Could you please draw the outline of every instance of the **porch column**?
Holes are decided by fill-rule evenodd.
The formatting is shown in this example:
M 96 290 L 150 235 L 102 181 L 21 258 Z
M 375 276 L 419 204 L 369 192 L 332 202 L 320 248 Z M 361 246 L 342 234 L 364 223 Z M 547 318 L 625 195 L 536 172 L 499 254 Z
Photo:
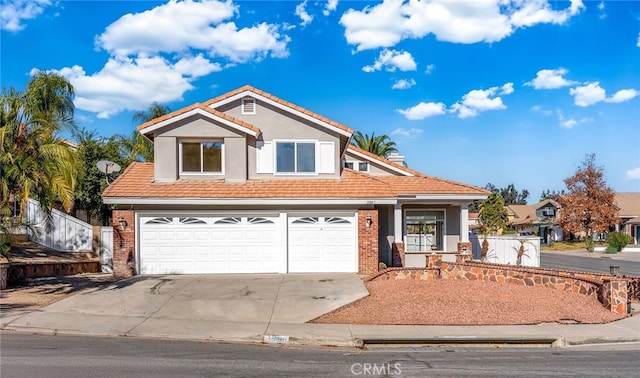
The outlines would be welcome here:
M 402 205 L 400 204 L 396 204 L 394 208 L 394 242 L 398 243 L 399 242 L 403 242 L 403 233 L 402 210 Z
M 460 241 L 463 242 L 468 242 L 469 240 L 469 221 L 468 204 L 461 204 L 460 219 Z

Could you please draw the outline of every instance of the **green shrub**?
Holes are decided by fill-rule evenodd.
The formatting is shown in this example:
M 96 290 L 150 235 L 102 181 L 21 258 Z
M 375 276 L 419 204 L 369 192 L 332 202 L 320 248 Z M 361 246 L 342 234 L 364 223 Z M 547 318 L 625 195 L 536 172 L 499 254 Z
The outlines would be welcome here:
M 594 252 L 595 246 L 594 240 L 590 237 L 587 237 L 585 241 L 585 248 L 586 248 L 588 252 Z
M 608 254 L 616 254 L 618 252 L 617 248 L 611 246 L 607 246 L 605 250 L 605 253 Z
M 387 265 L 383 262 L 379 262 L 379 270 L 381 271 L 385 269 L 387 269 Z
M 620 252 L 624 247 L 632 242 L 632 237 L 629 235 L 622 232 L 610 232 L 607 236 L 608 247 L 607 250 L 610 248 L 615 249 L 616 252 Z

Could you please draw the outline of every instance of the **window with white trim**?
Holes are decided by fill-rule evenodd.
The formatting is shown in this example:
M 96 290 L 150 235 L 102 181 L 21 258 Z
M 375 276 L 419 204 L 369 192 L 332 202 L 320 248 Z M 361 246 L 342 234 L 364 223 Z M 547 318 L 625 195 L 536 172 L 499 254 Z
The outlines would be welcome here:
M 180 169 L 181 173 L 194 174 L 223 174 L 224 145 L 222 141 L 210 141 L 196 142 L 184 141 L 180 143 Z
M 276 158 L 276 173 L 316 173 L 316 142 L 288 141 L 277 141 L 275 150 Z
M 255 99 L 251 98 L 243 98 L 242 101 L 241 110 L 241 114 L 246 115 L 255 115 L 256 113 L 256 103 Z
M 368 162 L 356 161 L 345 161 L 344 163 L 344 167 L 350 169 L 351 169 L 362 172 L 369 172 L 369 164 Z

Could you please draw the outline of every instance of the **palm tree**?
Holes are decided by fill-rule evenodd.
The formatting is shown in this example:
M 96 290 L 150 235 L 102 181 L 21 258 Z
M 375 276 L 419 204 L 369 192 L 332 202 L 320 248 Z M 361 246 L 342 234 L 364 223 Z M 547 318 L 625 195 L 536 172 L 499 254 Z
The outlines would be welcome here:
M 397 151 L 395 142 L 391 141 L 387 135 L 375 136 L 375 132 L 370 136 L 367 134 L 362 134 L 359 130 L 353 137 L 352 144 L 359 148 L 379 156 L 386 158 L 392 153 Z
M 28 199 L 33 198 L 40 202 L 42 210 L 49 220 L 54 205 L 59 202 L 67 212 L 73 207 L 73 193 L 76 182 L 77 171 L 75 154 L 66 141 L 56 135 L 60 128 L 73 125 L 72 119 L 73 109 L 69 107 L 69 95 L 73 95 L 73 88 L 64 84 L 64 78 L 51 74 L 35 75 L 33 82 L 29 83 L 27 92 L 19 92 L 12 88 L 3 90 L 0 99 L 0 177 L 2 181 L 0 185 L 0 210 L 4 216 L 11 213 L 11 204 L 16 199 L 20 201 L 20 222 Z M 51 90 L 58 87 L 62 87 L 62 91 Z M 49 83 L 45 78 L 50 78 L 54 83 Z M 57 94 L 65 98 L 57 98 Z
M 152 162 L 154 157 L 153 144 L 143 135 L 137 131 L 134 131 L 129 137 L 121 135 L 116 136 L 117 141 L 121 144 L 122 152 L 123 156 L 128 163 L 135 161 L 147 161 Z M 167 107 L 156 102 L 153 102 L 147 110 L 137 112 L 133 115 L 132 119 L 134 123 L 143 123 L 165 115 L 171 112 L 170 108 Z
M 65 78 L 55 73 L 42 71 L 35 74 L 28 84 L 25 93 L 25 99 L 29 111 L 35 119 L 46 125 L 46 128 L 52 135 L 61 130 L 75 131 L 74 118 L 74 112 L 75 108 L 73 102 L 75 91 L 70 82 Z

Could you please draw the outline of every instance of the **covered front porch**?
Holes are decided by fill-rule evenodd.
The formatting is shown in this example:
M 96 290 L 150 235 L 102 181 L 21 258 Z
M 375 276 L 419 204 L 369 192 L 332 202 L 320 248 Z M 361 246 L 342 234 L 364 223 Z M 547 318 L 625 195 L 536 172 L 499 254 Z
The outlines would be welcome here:
M 467 198 L 450 201 L 421 199 L 405 199 L 397 204 L 376 206 L 379 213 L 379 249 L 380 261 L 391 267 L 426 267 L 426 256 L 435 253 L 441 255 L 444 261 L 455 261 L 455 254 L 463 252 L 471 253 L 471 244 L 469 240 L 469 230 L 468 207 L 472 201 Z

